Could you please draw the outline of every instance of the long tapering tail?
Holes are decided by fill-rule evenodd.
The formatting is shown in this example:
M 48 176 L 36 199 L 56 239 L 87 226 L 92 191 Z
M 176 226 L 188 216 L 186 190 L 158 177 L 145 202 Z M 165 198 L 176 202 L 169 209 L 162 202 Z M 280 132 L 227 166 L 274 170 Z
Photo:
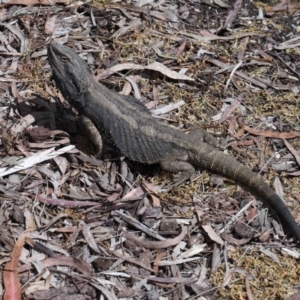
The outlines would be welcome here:
M 279 217 L 283 224 L 297 239 L 300 243 L 300 228 L 296 222 L 292 215 L 283 201 L 268 184 L 264 181 L 262 177 L 255 173 L 232 157 L 225 155 L 224 153 L 209 145 L 204 144 L 200 146 L 202 147 L 194 148 L 192 152 L 197 153 L 194 163 L 199 166 L 225 176 L 245 186 L 250 188 L 253 192 L 262 197 L 265 202 L 270 206 Z

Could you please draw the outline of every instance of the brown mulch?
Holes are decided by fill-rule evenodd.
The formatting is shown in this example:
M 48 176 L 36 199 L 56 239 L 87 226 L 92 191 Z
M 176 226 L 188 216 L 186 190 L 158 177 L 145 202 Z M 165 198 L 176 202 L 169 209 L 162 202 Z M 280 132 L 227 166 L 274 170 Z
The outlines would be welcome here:
M 12 0 L 2 2 L 0 13 L 0 133 L 0 226 L 1 294 L 3 299 L 276 299 L 299 299 L 300 252 L 292 238 L 287 236 L 277 218 L 263 206 L 261 200 L 228 179 L 199 170 L 195 179 L 167 193 L 159 192 L 172 178 L 157 167 L 135 164 L 120 156 L 107 140 L 101 157 L 97 156 L 84 131 L 78 124 L 76 112 L 67 104 L 54 85 L 45 47 L 53 41 L 72 47 L 87 61 L 96 79 L 117 92 L 134 95 L 156 115 L 175 127 L 187 132 L 202 127 L 219 138 L 225 138 L 230 145 L 225 151 L 261 174 L 284 200 L 296 219 L 300 222 L 300 137 L 300 99 L 299 95 L 300 65 L 300 5 L 298 1 L 281 0 L 259 1 L 242 0 L 188 1 L 103 1 L 86 3 L 79 1 Z

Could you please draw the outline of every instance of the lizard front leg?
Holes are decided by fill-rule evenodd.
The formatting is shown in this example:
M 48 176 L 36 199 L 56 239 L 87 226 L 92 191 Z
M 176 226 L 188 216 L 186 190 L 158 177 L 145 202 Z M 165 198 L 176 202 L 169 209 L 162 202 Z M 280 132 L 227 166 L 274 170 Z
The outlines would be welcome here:
M 95 147 L 96 149 L 96 157 L 100 155 L 102 152 L 103 147 L 103 143 L 101 135 L 97 128 L 95 126 L 93 122 L 87 117 L 83 115 L 81 115 L 79 119 L 80 123 L 85 130 L 90 140 Z

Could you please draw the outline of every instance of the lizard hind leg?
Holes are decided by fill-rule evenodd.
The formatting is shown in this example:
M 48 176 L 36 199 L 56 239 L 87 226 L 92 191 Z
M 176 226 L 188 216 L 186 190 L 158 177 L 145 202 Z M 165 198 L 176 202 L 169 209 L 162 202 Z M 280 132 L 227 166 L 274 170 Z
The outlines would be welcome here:
M 160 165 L 162 169 L 176 174 L 174 175 L 174 179 L 173 183 L 169 186 L 169 190 L 174 187 L 176 187 L 183 183 L 189 179 L 195 174 L 195 170 L 193 166 L 189 163 L 183 160 L 175 159 L 169 158 L 171 159 L 165 159 L 160 162 Z
M 195 140 L 199 140 L 216 148 L 220 150 L 223 150 L 227 148 L 232 138 L 228 137 L 220 139 L 217 138 L 203 129 L 201 128 L 196 128 L 198 129 L 193 129 L 189 134 L 189 136 L 193 138 Z

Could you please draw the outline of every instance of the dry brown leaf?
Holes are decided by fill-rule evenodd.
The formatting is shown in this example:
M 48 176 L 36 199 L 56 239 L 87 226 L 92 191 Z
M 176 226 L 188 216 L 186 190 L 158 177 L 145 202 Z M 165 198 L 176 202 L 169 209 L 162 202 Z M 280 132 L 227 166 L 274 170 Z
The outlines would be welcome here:
M 250 207 L 246 216 L 246 220 L 249 221 L 253 220 L 257 215 L 257 208 L 255 207 Z M 254 203 L 253 206 L 255 206 Z
M 143 70 L 144 68 L 143 66 L 133 63 L 124 63 L 122 64 L 118 64 L 106 70 L 101 72 L 96 76 L 95 75 L 95 80 L 98 81 L 101 79 L 104 79 L 110 76 L 115 73 L 125 70 Z
M 187 80 L 194 81 L 194 79 L 187 76 L 183 74 L 178 73 L 169 69 L 169 68 L 162 64 L 158 62 L 154 62 L 149 65 L 145 67 L 145 69 L 157 71 L 170 78 L 178 80 Z
M 212 225 L 202 225 L 202 227 L 209 236 L 211 240 L 215 241 L 216 242 L 221 245 L 225 244 L 224 243 L 224 242 L 219 235 L 215 232 L 211 226 Z
M 227 4 L 221 0 L 214 0 L 213 2 L 217 5 L 223 8 L 228 8 L 231 6 Z
M 152 199 L 152 203 L 153 207 L 161 207 L 160 199 L 154 195 L 150 195 L 151 199 Z
M 245 130 L 252 134 L 260 136 L 268 137 L 273 138 L 286 139 L 290 139 L 298 137 L 300 137 L 300 133 L 298 132 L 281 132 L 265 131 L 251 128 L 245 125 L 243 125 L 244 130 Z
M 288 297 L 287 300 L 300 300 L 300 291 L 298 292 L 297 292 L 291 296 Z
M 79 223 L 82 225 L 82 233 L 86 241 L 90 248 L 94 250 L 95 252 L 99 254 L 101 253 L 98 248 L 97 244 L 91 232 L 91 230 L 89 226 L 87 226 L 83 221 Z
M 20 44 L 20 52 L 21 54 L 25 54 L 29 49 L 29 39 L 25 36 L 21 30 L 14 26 L 10 24 L 6 23 L 0 23 L 0 25 L 5 27 L 9 30 L 16 36 L 19 38 Z M 7 78 L 6 79 L 7 81 Z
M 132 199 L 139 198 L 145 195 L 145 192 L 142 187 L 138 187 L 136 188 L 135 188 L 128 192 L 121 200 L 122 201 L 130 200 Z
M 230 11 L 225 21 L 224 26 L 223 28 L 228 29 L 230 28 L 233 22 L 237 16 L 238 12 L 241 10 L 243 2 L 243 0 L 236 0 L 234 4 L 234 9 Z
M 267 87 L 268 86 L 260 81 L 261 80 L 255 79 L 247 75 L 243 72 L 239 71 L 236 71 L 235 74 L 242 78 L 246 80 L 263 89 L 266 89 Z M 233 68 L 235 66 L 231 66 L 220 61 L 215 59 L 210 59 L 209 61 L 214 64 L 218 66 L 223 69 L 226 69 L 227 71 Z
M 230 235 L 224 232 L 222 234 L 221 232 L 221 237 L 226 241 L 234 245 L 239 245 L 237 246 L 243 245 L 249 242 L 252 238 L 252 237 L 247 238 L 237 239 Z
M 83 274 L 88 275 L 92 274 L 92 269 L 90 265 L 86 262 L 80 259 L 74 257 L 58 256 L 59 257 L 54 257 L 43 260 L 42 263 L 46 266 L 44 267 L 61 266 L 68 266 L 76 269 Z
M 151 11 L 150 15 L 155 18 L 165 21 L 178 22 L 178 18 L 175 14 L 170 11 L 163 12 L 163 13 L 156 11 Z
M 152 241 L 145 239 L 140 238 L 135 235 L 129 233 L 125 231 L 123 231 L 123 236 L 133 242 L 137 244 L 138 246 L 143 247 L 147 249 L 162 249 L 170 247 L 175 245 L 179 243 L 185 236 L 187 232 L 187 228 L 185 226 L 181 226 L 181 228 L 182 232 L 177 237 L 172 239 L 168 239 L 164 241 Z
M 21 287 L 18 276 L 18 266 L 19 258 L 21 254 L 25 242 L 26 236 L 27 236 L 29 231 L 24 231 L 19 237 L 10 255 L 11 259 L 11 261 L 6 264 L 4 269 L 3 272 L 3 281 L 5 289 L 5 294 L 4 292 L 3 300 L 16 300 L 21 299 Z
M 95 75 L 95 80 L 99 81 L 98 80 L 106 78 L 115 73 L 124 70 L 128 69 L 137 70 L 141 70 L 146 69 L 150 70 L 157 71 L 170 78 L 177 80 L 187 80 L 194 81 L 194 79 L 187 76 L 171 70 L 169 68 L 162 64 L 158 62 L 154 62 L 149 65 L 144 67 L 136 64 L 131 63 L 119 64 L 112 67 L 102 72 L 96 76 Z
M 244 59 L 246 48 L 247 50 L 247 46 L 249 42 L 249 37 L 246 37 L 242 39 L 239 44 L 237 55 L 238 61 L 242 61 Z
M 44 33 L 49 35 L 53 34 L 55 27 L 56 20 L 57 16 L 55 14 L 54 16 L 48 17 L 45 23 Z
M 116 31 L 112 34 L 112 38 L 118 38 L 123 35 L 127 33 L 127 32 L 135 29 L 142 25 L 140 18 L 134 18 L 127 24 L 122 26 Z
M 5 4 L 5 6 L 14 5 L 22 5 L 29 6 L 38 5 L 42 5 L 49 6 L 55 4 L 63 4 L 68 5 L 70 2 L 70 0 L 51 0 L 51 2 L 46 0 L 11 0 Z
M 233 273 L 231 269 L 230 270 L 226 270 L 228 271 L 224 274 L 223 285 L 223 287 L 228 286 L 226 285 L 230 284 L 230 282 L 232 278 Z
M 138 261 L 137 259 L 133 257 L 129 257 L 129 256 L 122 253 L 122 254 L 118 251 L 111 251 L 111 253 L 115 255 L 117 257 L 122 259 L 139 266 L 144 269 L 151 272 L 156 273 L 158 272 L 155 269 L 155 265 L 153 269 L 147 266 L 142 262 Z
M 162 253 L 158 253 L 154 261 L 154 263 L 153 268 L 155 272 L 158 272 L 158 261 L 159 263 L 162 259 L 163 258 L 166 256 L 167 256 L 168 253 L 166 252 L 160 252 Z
M 241 104 L 241 102 L 237 99 L 235 99 L 223 112 L 221 117 L 218 122 L 220 124 L 222 123 L 230 117 L 232 112 L 238 108 Z
M 50 205 L 68 207 L 80 207 L 95 206 L 100 204 L 98 202 L 84 201 L 74 201 L 63 199 L 55 199 L 38 196 L 37 199 L 39 201 L 42 203 L 44 203 Z
M 289 150 L 294 156 L 299 166 L 300 166 L 300 156 L 298 152 L 290 143 L 285 140 L 283 140 L 286 146 Z
M 254 300 L 253 294 L 252 293 L 250 284 L 249 280 L 249 276 L 247 275 L 246 274 L 245 281 L 245 282 L 248 300 Z

